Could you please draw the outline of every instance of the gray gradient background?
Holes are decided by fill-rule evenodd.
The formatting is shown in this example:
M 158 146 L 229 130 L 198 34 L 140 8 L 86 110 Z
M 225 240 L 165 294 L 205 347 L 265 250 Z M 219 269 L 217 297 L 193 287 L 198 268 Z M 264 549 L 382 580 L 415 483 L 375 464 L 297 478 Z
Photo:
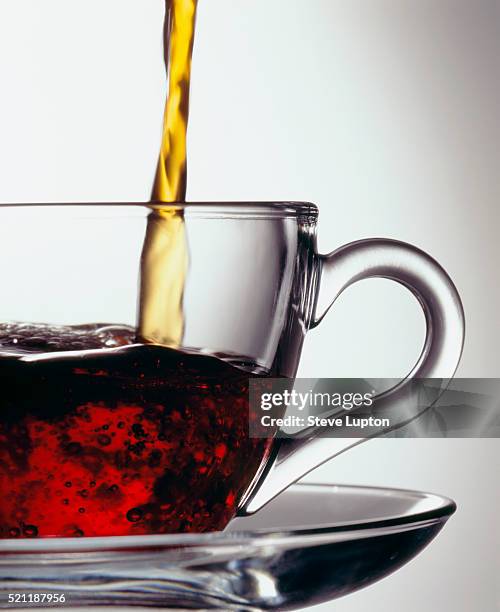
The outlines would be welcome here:
M 409 241 L 432 253 L 448 270 L 463 296 L 468 323 L 466 347 L 459 374 L 469 377 L 500 377 L 499 211 L 500 7 L 491 0 L 200 0 L 190 127 L 190 200 L 304 199 L 316 202 L 321 209 L 319 243 L 323 252 L 349 241 L 370 236 L 386 236 Z M 147 200 L 155 164 L 162 110 L 161 0 L 0 0 L 0 201 Z M 363 591 L 316 609 L 342 612 L 493 611 L 499 609 L 499 446 L 497 440 L 391 440 L 368 442 L 318 470 L 309 480 L 408 487 L 439 492 L 455 498 L 460 509 L 441 535 L 425 552 L 396 574 Z M 305 344 L 301 376 L 403 376 L 415 360 L 423 340 L 424 321 L 412 296 L 388 281 L 367 281 L 349 290 Z

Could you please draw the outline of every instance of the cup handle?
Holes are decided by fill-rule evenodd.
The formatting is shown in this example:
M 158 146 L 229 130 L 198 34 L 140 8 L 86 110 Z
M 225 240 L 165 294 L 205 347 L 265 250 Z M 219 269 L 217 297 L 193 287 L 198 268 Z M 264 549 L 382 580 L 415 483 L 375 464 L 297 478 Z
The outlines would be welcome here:
M 317 326 L 341 293 L 355 282 L 370 278 L 385 278 L 398 282 L 410 290 L 419 302 L 424 312 L 426 323 L 426 336 L 424 346 L 417 363 L 407 377 L 394 387 L 376 397 L 374 405 L 375 412 L 383 411 L 405 413 L 415 393 L 412 379 L 429 378 L 446 379 L 440 388 L 443 392 L 456 370 L 462 353 L 465 329 L 464 313 L 460 298 L 455 286 L 445 270 L 433 259 L 420 249 L 399 241 L 378 238 L 352 242 L 327 255 L 318 255 L 319 282 L 314 317 L 310 327 Z M 311 437 L 283 439 L 279 440 L 275 457 L 246 498 L 239 513 L 241 515 L 254 513 L 290 485 L 315 468 L 344 451 L 362 442 L 367 438 L 325 438 L 313 433 Z M 399 421 L 398 426 L 404 425 L 409 419 Z

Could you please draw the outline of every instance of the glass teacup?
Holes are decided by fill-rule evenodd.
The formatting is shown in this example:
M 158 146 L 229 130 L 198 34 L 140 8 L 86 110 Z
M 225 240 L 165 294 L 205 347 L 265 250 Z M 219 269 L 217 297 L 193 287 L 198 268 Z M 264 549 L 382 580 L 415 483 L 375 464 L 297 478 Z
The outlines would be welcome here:
M 324 256 L 317 253 L 315 236 L 318 210 L 308 203 L 203 203 L 172 206 L 184 223 L 187 258 L 180 305 L 182 324 L 178 339 L 158 341 L 142 337 L 140 287 L 144 284 L 145 232 L 165 210 L 150 204 L 12 205 L 0 206 L 0 234 L 3 292 L 0 314 L 0 372 L 2 387 L 0 419 L 0 537 L 100 536 L 221 530 L 237 513 L 253 512 L 301 476 L 335 454 L 346 442 L 322 439 L 292 440 L 250 438 L 248 431 L 248 386 L 253 377 L 295 377 L 305 333 L 318 324 L 337 296 L 355 281 L 371 277 L 386 277 L 409 287 L 424 309 L 428 330 L 422 356 L 408 378 L 378 400 L 384 407 L 395 405 L 407 391 L 411 377 L 452 377 L 460 358 L 464 332 L 463 310 L 456 289 L 444 270 L 424 252 L 402 242 L 380 239 L 357 241 Z M 159 282 L 157 298 L 168 306 L 174 295 Z

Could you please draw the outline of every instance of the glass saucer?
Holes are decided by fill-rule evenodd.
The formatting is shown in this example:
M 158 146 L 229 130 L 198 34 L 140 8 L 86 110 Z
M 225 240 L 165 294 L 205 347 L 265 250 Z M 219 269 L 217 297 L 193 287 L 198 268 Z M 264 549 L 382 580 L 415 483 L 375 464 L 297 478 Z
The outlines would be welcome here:
M 69 539 L 0 540 L 0 608 L 100 606 L 138 606 L 168 609 L 239 610 L 289 610 L 312 605 L 339 597 L 371 584 L 399 568 L 418 553 L 433 539 L 456 508 L 454 502 L 436 495 L 409 491 L 349 486 L 298 484 L 290 488 L 254 516 L 234 519 L 224 533 Z M 36 593 L 64 595 L 64 603 L 35 603 L 32 596 Z M 18 604 L 8 603 L 8 594 L 25 594 Z

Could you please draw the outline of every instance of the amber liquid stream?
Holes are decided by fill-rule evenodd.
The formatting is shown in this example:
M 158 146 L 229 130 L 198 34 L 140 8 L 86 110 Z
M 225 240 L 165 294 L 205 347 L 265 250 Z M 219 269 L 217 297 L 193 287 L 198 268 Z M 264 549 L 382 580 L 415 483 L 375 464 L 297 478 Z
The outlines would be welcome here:
M 141 284 L 138 329 L 141 340 L 173 347 L 181 346 L 184 329 L 183 302 L 184 288 L 188 265 L 188 249 L 183 211 L 176 206 L 157 206 L 149 216 L 141 264 Z M 164 115 L 163 134 L 152 195 L 152 202 L 165 204 L 185 201 L 187 180 L 187 133 L 192 55 L 195 27 L 197 0 L 167 0 L 164 36 L 165 65 L 167 69 L 167 96 Z

